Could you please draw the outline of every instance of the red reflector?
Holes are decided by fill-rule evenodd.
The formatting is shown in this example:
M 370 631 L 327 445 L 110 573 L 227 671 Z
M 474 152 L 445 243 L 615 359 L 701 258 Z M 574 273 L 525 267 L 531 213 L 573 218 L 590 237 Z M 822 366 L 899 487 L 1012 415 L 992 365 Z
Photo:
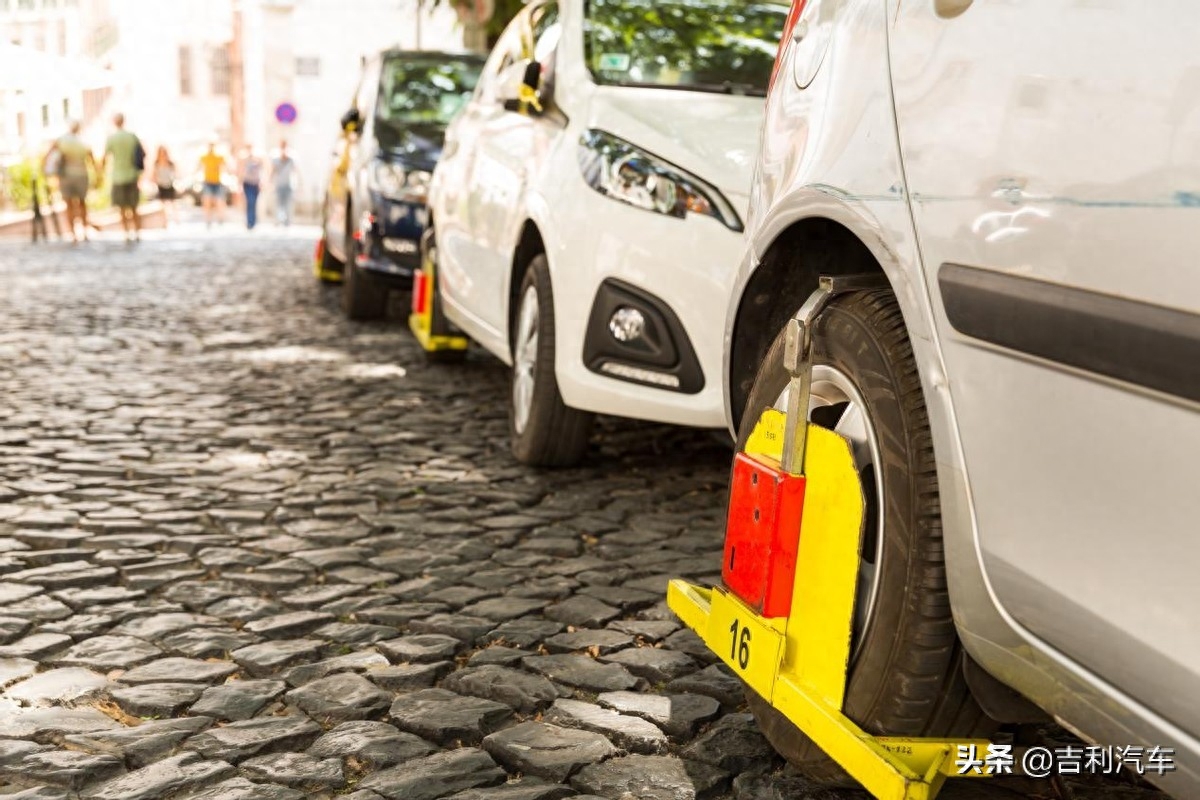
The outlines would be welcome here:
M 317 240 L 314 253 L 314 260 L 320 264 L 324 254 L 324 238 Z
M 792 475 L 740 452 L 734 462 L 722 571 L 723 582 L 735 594 L 763 616 L 768 618 L 787 617 L 790 611 L 805 491 L 805 477 Z
M 426 313 L 429 285 L 430 281 L 427 275 L 423 270 L 417 269 L 413 275 L 412 311 L 417 314 L 422 314 Z

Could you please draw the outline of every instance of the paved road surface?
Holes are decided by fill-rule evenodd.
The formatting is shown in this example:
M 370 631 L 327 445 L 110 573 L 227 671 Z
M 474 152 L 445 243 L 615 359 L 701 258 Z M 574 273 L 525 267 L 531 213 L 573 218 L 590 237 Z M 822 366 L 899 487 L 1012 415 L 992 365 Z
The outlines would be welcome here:
M 667 577 L 715 578 L 729 452 L 711 434 L 606 420 L 584 469 L 547 474 L 519 467 L 508 457 L 504 370 L 482 354 L 460 368 L 428 368 L 400 324 L 353 325 L 339 318 L 334 292 L 318 288 L 308 275 L 309 239 L 194 232 L 129 247 L 107 240 L 80 247 L 0 245 L 0 791 L 40 798 L 291 798 L 345 795 L 361 800 L 546 800 L 575 795 L 656 800 L 863 797 L 813 788 L 775 759 L 742 706 L 741 688 L 672 617 L 661 601 Z M 1052 797 L 1047 784 L 1010 784 L 1015 791 L 947 791 L 942 797 Z M 1152 792 L 1114 784 L 1076 787 L 1079 798 L 1151 798 Z

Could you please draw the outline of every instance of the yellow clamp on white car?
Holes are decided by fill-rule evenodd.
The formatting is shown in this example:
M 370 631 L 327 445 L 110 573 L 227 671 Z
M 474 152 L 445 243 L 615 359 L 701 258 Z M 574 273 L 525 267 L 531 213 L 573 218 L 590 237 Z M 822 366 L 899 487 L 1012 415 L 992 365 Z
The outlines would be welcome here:
M 850 657 L 864 505 L 863 492 L 847 440 L 812 423 L 795 424 L 804 417 L 794 410 L 806 407 L 811 367 L 808 333 L 816 316 L 839 288 L 823 279 L 822 289 L 792 322 L 796 334 L 792 348 L 791 416 L 771 407 L 762 413 L 743 450 L 735 457 L 722 570 L 723 586 L 709 589 L 673 579 L 668 587 L 668 605 L 746 684 L 792 722 L 875 797 L 887 800 L 932 800 L 947 777 L 957 777 L 956 757 L 961 751 L 987 751 L 987 741 L 876 737 L 860 729 L 842 710 Z M 987 776 L 987 769 L 967 771 L 966 777 Z
M 411 313 L 409 317 L 409 327 L 420 345 L 427 354 L 463 353 L 469 348 L 468 340 L 453 329 L 440 313 L 436 295 L 436 249 L 432 231 L 426 231 L 421 241 L 422 262 L 420 268 L 414 271 Z

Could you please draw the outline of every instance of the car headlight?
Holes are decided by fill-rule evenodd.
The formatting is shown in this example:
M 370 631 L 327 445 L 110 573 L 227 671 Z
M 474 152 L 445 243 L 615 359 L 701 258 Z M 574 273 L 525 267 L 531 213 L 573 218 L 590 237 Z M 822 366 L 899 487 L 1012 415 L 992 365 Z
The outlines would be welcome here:
M 581 137 L 578 154 L 581 171 L 587 184 L 600 193 L 633 206 L 683 219 L 690 213 L 713 217 L 734 231 L 742 232 L 743 226 L 734 209 L 718 190 L 701 179 L 613 135 L 597 130 L 588 130 Z
M 426 197 L 431 176 L 429 172 L 422 170 L 407 171 L 399 165 L 380 160 L 373 160 L 368 172 L 369 188 L 392 200 L 404 200 L 423 203 Z
M 431 177 L 431 173 L 421 170 L 412 170 L 407 173 L 406 189 L 408 194 L 418 199 L 423 200 L 427 195 Z
M 403 192 L 407 176 L 404 170 L 397 165 L 382 161 L 376 160 L 371 162 L 369 170 L 369 188 L 391 198 L 399 198 Z

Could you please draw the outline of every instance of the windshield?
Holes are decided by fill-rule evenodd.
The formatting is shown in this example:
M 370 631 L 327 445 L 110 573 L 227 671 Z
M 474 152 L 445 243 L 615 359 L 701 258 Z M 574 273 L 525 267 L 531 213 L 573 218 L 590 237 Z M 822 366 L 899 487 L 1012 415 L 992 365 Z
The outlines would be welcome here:
M 389 58 L 383 64 L 380 82 L 380 93 L 376 111 L 376 127 L 383 136 L 402 136 L 408 128 L 444 129 L 469 99 L 475 88 L 483 61 L 474 59 L 452 60 L 436 60 L 416 58 Z
M 765 95 L 790 2 L 781 0 L 588 0 L 585 27 L 585 57 L 594 78 L 600 84 L 640 86 Z

